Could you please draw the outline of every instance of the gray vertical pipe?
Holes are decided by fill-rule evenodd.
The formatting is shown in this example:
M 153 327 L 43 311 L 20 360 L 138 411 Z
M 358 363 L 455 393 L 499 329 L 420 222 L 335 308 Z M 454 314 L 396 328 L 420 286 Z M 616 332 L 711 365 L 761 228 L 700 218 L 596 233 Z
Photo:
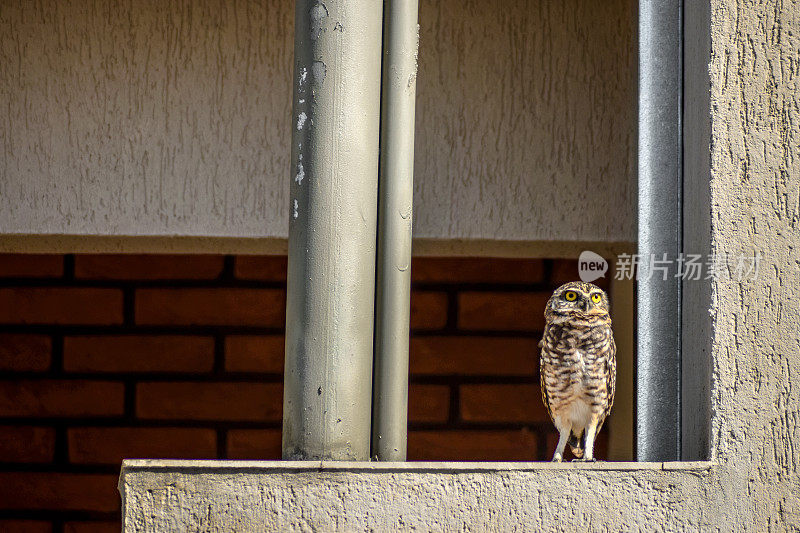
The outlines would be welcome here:
M 638 280 L 637 383 L 637 459 L 641 461 L 660 461 L 675 460 L 680 457 L 680 287 L 674 263 L 681 247 L 681 140 L 682 42 L 681 0 L 639 0 L 639 109 L 638 176 L 639 184 L 638 251 L 641 262 Z M 670 263 L 666 281 L 662 272 L 653 268 L 662 265 L 650 264 L 650 259 L 662 260 L 665 254 Z
M 709 74 L 710 50 L 711 7 L 708 1 L 684 3 L 684 83 L 683 158 L 684 162 L 683 227 L 683 252 L 709 258 L 711 251 L 711 214 L 710 179 L 711 150 L 710 78 Z M 683 281 L 682 294 L 686 295 L 682 302 L 682 347 L 681 396 L 682 400 L 681 423 L 681 460 L 703 460 L 709 458 L 711 442 L 711 391 L 713 366 L 711 355 L 712 323 L 709 311 L 712 307 L 710 279 L 688 279 Z
M 382 4 L 375 0 L 296 0 L 294 98 L 290 209 L 284 397 L 283 459 L 316 460 L 369 460 L 370 438 L 376 248 Z
M 411 245 L 414 148 L 415 92 L 416 84 L 418 35 L 418 0 L 384 0 L 384 41 L 381 124 L 381 147 L 378 224 L 375 347 L 373 395 L 372 456 L 382 461 L 405 461 L 407 446 L 407 415 Z

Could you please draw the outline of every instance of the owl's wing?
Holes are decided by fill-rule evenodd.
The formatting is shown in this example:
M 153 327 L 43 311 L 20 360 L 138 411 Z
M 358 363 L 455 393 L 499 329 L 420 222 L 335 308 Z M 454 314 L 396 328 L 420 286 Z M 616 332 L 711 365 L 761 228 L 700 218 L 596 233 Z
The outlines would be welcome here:
M 609 414 L 614 401 L 616 380 L 616 346 L 612 335 L 610 342 L 609 353 L 606 364 L 606 379 L 608 394 L 608 406 L 605 412 L 605 417 Z
M 554 420 L 552 411 L 551 410 L 551 404 L 548 396 L 547 389 L 544 378 L 540 373 L 540 387 L 542 398 L 543 403 L 546 409 L 551 420 Z
M 546 326 L 542 339 L 539 344 L 541 346 L 539 363 L 540 385 L 542 400 L 545 407 L 551 420 L 554 420 L 551 408 L 551 403 L 548 395 L 547 388 L 545 383 L 544 358 L 545 343 L 544 340 L 548 332 L 548 328 Z
M 604 370 L 605 376 L 607 400 L 605 409 L 597 429 L 598 434 L 605 420 L 610 413 L 612 408 L 615 394 L 616 374 L 616 346 L 612 333 L 607 349 L 607 353 L 605 359 L 605 366 Z

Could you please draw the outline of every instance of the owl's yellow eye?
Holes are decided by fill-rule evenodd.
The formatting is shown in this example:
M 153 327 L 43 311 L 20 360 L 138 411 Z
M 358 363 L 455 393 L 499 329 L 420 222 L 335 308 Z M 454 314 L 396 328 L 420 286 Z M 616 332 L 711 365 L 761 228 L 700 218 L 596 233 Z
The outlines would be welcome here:
M 600 302 L 602 298 L 600 293 L 595 293 L 591 295 L 591 298 L 592 302 L 596 303 L 600 303 Z
M 577 298 L 577 293 L 573 291 L 567 291 L 564 296 L 567 301 L 575 301 Z

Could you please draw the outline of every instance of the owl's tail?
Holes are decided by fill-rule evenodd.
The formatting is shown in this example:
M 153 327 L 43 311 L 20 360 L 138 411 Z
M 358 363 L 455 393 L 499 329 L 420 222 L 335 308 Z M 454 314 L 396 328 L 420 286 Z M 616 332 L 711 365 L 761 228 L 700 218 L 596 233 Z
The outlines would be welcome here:
M 570 446 L 573 456 L 577 459 L 581 459 L 584 457 L 585 441 L 584 442 L 585 431 L 582 436 L 578 437 L 571 433 L 568 441 L 568 445 Z

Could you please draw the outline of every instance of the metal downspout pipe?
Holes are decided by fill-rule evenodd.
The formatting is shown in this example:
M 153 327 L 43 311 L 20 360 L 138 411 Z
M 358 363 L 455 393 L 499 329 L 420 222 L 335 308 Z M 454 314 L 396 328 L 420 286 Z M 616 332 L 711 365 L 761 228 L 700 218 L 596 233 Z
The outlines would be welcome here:
M 368 460 L 370 453 L 374 309 L 380 112 L 382 3 L 374 0 L 296 0 L 294 97 L 287 294 L 286 351 L 284 386 L 283 458 L 297 460 Z
M 418 28 L 417 20 L 418 0 L 384 0 L 384 40 L 381 124 L 381 145 L 378 222 L 375 344 L 372 426 L 372 457 L 384 461 L 406 461 L 407 426 L 411 248 L 414 147 L 415 97 L 417 66 Z
M 682 227 L 682 143 L 681 130 L 682 108 L 682 1 L 639 0 L 639 102 L 638 181 L 639 185 L 638 230 L 638 253 L 640 258 L 637 299 L 638 315 L 637 338 L 637 397 L 636 458 L 640 461 L 671 461 L 680 458 L 681 362 L 680 281 L 676 275 L 676 259 L 681 249 Z
M 417 0 L 387 0 L 385 22 L 381 3 L 373 0 L 296 0 L 292 162 L 284 392 L 283 458 L 295 460 L 368 460 L 371 454 L 380 460 L 405 460 L 406 446 L 414 112 L 417 38 Z M 384 28 L 383 105 L 381 110 L 381 58 L 382 22 Z M 378 221 L 379 136 L 380 140 L 380 225 Z

